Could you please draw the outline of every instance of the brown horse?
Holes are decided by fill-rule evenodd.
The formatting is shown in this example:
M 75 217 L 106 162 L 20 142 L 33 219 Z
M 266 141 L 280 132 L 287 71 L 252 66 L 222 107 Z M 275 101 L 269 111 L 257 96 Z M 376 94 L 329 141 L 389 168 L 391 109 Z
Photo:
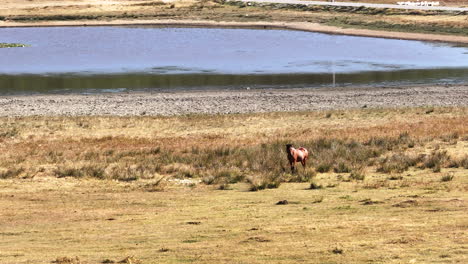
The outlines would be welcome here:
M 295 170 L 295 163 L 300 161 L 302 165 L 305 169 L 306 165 L 306 162 L 308 158 L 308 150 L 302 147 L 296 149 L 290 144 L 286 144 L 286 150 L 289 162 L 291 167 L 291 171 L 294 172 Z

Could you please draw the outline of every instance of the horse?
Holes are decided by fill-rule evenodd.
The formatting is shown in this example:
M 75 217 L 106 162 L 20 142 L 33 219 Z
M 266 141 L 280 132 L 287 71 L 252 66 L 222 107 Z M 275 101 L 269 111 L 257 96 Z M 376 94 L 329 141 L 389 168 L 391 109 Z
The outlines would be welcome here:
M 296 149 L 291 145 L 293 144 L 287 144 L 286 147 L 287 156 L 290 164 L 291 169 L 291 173 L 295 171 L 295 163 L 300 161 L 304 169 L 306 166 L 306 162 L 308 158 L 309 155 L 307 149 L 301 147 L 297 149 Z

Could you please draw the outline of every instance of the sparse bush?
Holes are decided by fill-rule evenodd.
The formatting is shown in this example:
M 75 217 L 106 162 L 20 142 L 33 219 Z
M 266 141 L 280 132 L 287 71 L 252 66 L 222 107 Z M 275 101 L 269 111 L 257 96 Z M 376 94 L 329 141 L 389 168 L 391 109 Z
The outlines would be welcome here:
M 100 179 L 104 179 L 105 177 L 105 168 L 101 166 L 97 165 L 92 166 L 90 165 L 88 166 L 84 166 L 82 169 L 82 174 L 86 177 L 88 177 Z
M 280 176 L 274 173 L 268 173 L 270 174 L 266 174 L 250 177 L 247 178 L 247 181 L 250 185 L 250 191 L 256 191 L 266 189 L 272 189 L 277 188 L 280 186 L 281 182 Z
M 454 176 L 453 174 L 447 174 L 445 175 L 441 178 L 441 179 L 442 182 L 446 182 L 451 181 L 453 180 Z
M 21 166 L 20 168 L 16 168 L 4 169 L 0 168 L 0 179 L 16 178 L 14 177 L 16 177 L 25 171 Z
M 401 153 L 397 153 L 389 157 L 386 157 L 380 160 L 377 169 L 378 172 L 387 173 L 391 173 L 395 172 L 397 173 L 401 173 L 407 170 L 411 167 L 417 165 L 417 163 L 421 161 L 422 157 L 420 156 L 415 157 L 411 157 L 405 154 Z
M 162 176 L 160 176 L 160 177 L 153 181 L 154 182 L 149 183 L 146 185 L 146 189 L 151 192 L 157 192 L 164 191 L 167 185 L 166 177 Z
M 196 176 L 196 170 L 190 165 L 176 162 L 167 165 L 161 168 L 161 173 L 172 174 L 174 177 L 179 178 L 192 178 Z
M 350 172 L 350 168 L 349 167 L 344 161 L 341 161 L 339 162 L 335 165 L 333 169 L 335 173 L 348 173 Z
M 119 263 L 128 264 L 141 264 L 142 262 L 140 260 L 133 256 L 127 256 L 127 257 L 120 261 L 119 262 Z
M 315 182 L 311 182 L 310 185 L 309 189 L 314 190 L 323 189 L 323 186 Z
M 83 263 L 81 262 L 79 257 L 58 257 L 60 258 L 56 258 L 56 260 L 52 262 L 54 263 L 59 264 L 79 264 Z
M 146 166 L 141 165 L 131 165 L 129 166 L 125 164 L 110 164 L 105 170 L 105 177 L 110 179 L 114 179 L 127 182 L 131 181 L 135 181 L 141 178 L 144 179 L 150 179 L 154 177 L 154 169 Z
M 293 174 L 286 173 L 282 173 L 282 180 L 286 182 L 308 182 L 317 175 L 314 169 L 312 168 L 306 168 L 303 170 L 298 170 L 297 173 Z
M 0 138 L 11 138 L 17 136 L 19 132 L 18 131 L 16 128 L 11 128 L 13 129 L 4 129 L 0 130 Z
M 320 197 L 315 197 L 313 201 L 311 202 L 314 203 L 321 203 L 324 199 L 324 197 L 322 196 L 318 196 Z
M 239 169 L 234 167 L 235 168 L 226 169 L 228 168 L 218 170 L 213 172 L 210 172 L 202 178 L 202 182 L 208 185 L 215 184 L 231 184 L 243 181 L 245 177 L 244 173 Z
M 220 190 L 232 190 L 232 189 L 228 183 L 223 183 L 219 185 L 217 189 Z
M 402 180 L 403 178 L 403 176 L 399 175 L 393 175 L 388 178 L 390 180 Z
M 434 108 L 430 108 L 426 110 L 425 113 L 425 114 L 429 114 L 434 112 Z
M 322 163 L 318 165 L 316 170 L 320 173 L 324 173 L 329 172 L 332 166 L 331 164 L 327 163 Z
M 384 187 L 388 187 L 389 185 L 387 180 L 379 180 L 377 181 L 369 182 L 364 185 L 363 188 L 368 189 L 379 189 Z
M 353 171 L 352 171 L 349 177 L 351 180 L 355 180 L 362 181 L 365 179 L 365 175 L 363 171 L 364 170 L 358 169 Z
M 55 169 L 54 173 L 58 178 L 67 177 L 72 177 L 79 178 L 83 176 L 83 172 L 78 168 L 74 167 L 60 167 L 56 169 Z
M 441 139 L 444 143 L 445 142 L 453 144 L 456 144 L 458 139 L 460 138 L 460 137 L 459 133 L 455 132 L 451 133 L 447 135 L 442 136 Z
M 447 167 L 452 168 L 457 168 L 461 167 L 465 169 L 468 169 L 468 156 L 465 156 L 459 159 L 450 159 L 448 162 Z
M 460 167 L 463 167 L 464 169 L 468 169 L 468 156 L 464 156 L 466 157 L 460 159 L 458 163 L 459 163 Z
M 212 175 L 206 175 L 202 177 L 202 182 L 207 185 L 211 185 L 216 183 L 217 178 L 216 178 Z
M 421 167 L 422 168 L 429 168 L 433 170 L 435 172 L 440 172 L 445 163 L 447 163 L 450 159 L 446 151 L 435 151 L 430 155 L 426 157 L 425 158 Z
M 330 251 L 335 254 L 343 254 L 344 252 L 344 250 L 340 248 L 336 247 Z
M 377 154 L 382 154 L 383 152 L 388 151 L 405 148 L 408 147 L 414 147 L 415 143 L 414 141 L 410 136 L 408 132 L 402 132 L 397 138 L 385 137 L 374 137 L 364 143 L 364 145 L 373 147 L 378 148 L 375 150 L 379 153 Z

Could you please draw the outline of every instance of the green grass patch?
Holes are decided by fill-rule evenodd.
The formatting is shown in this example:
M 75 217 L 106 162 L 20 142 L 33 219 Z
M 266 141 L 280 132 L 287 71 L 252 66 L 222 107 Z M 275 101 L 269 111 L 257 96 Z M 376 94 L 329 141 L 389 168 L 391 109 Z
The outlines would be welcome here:
M 355 28 L 375 30 L 381 30 L 401 32 L 424 33 L 436 34 L 459 35 L 464 36 L 468 35 L 468 28 L 464 27 L 441 26 L 434 23 L 424 24 L 407 24 L 391 23 L 383 21 L 376 21 L 370 22 L 362 20 L 359 20 L 348 17 L 334 17 L 333 19 L 323 20 L 322 23 L 330 26 L 334 26 L 346 28 Z
M 29 47 L 30 45 L 23 44 L 17 43 L 0 43 L 0 48 L 8 48 L 23 47 Z

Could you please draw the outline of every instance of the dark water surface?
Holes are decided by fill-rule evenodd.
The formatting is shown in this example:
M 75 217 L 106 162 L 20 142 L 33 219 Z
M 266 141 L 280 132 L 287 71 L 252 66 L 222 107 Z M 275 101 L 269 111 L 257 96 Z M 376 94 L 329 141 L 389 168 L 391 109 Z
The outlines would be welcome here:
M 32 47 L 0 49 L 0 94 L 63 92 L 69 91 L 90 92 L 117 91 L 139 89 L 190 89 L 264 87 L 292 87 L 334 85 L 362 85 L 414 83 L 430 84 L 437 83 L 468 83 L 468 48 L 442 44 L 414 41 L 383 39 L 280 30 L 197 28 L 121 27 L 46 27 L 42 28 L 0 28 L 0 42 L 28 44 Z

